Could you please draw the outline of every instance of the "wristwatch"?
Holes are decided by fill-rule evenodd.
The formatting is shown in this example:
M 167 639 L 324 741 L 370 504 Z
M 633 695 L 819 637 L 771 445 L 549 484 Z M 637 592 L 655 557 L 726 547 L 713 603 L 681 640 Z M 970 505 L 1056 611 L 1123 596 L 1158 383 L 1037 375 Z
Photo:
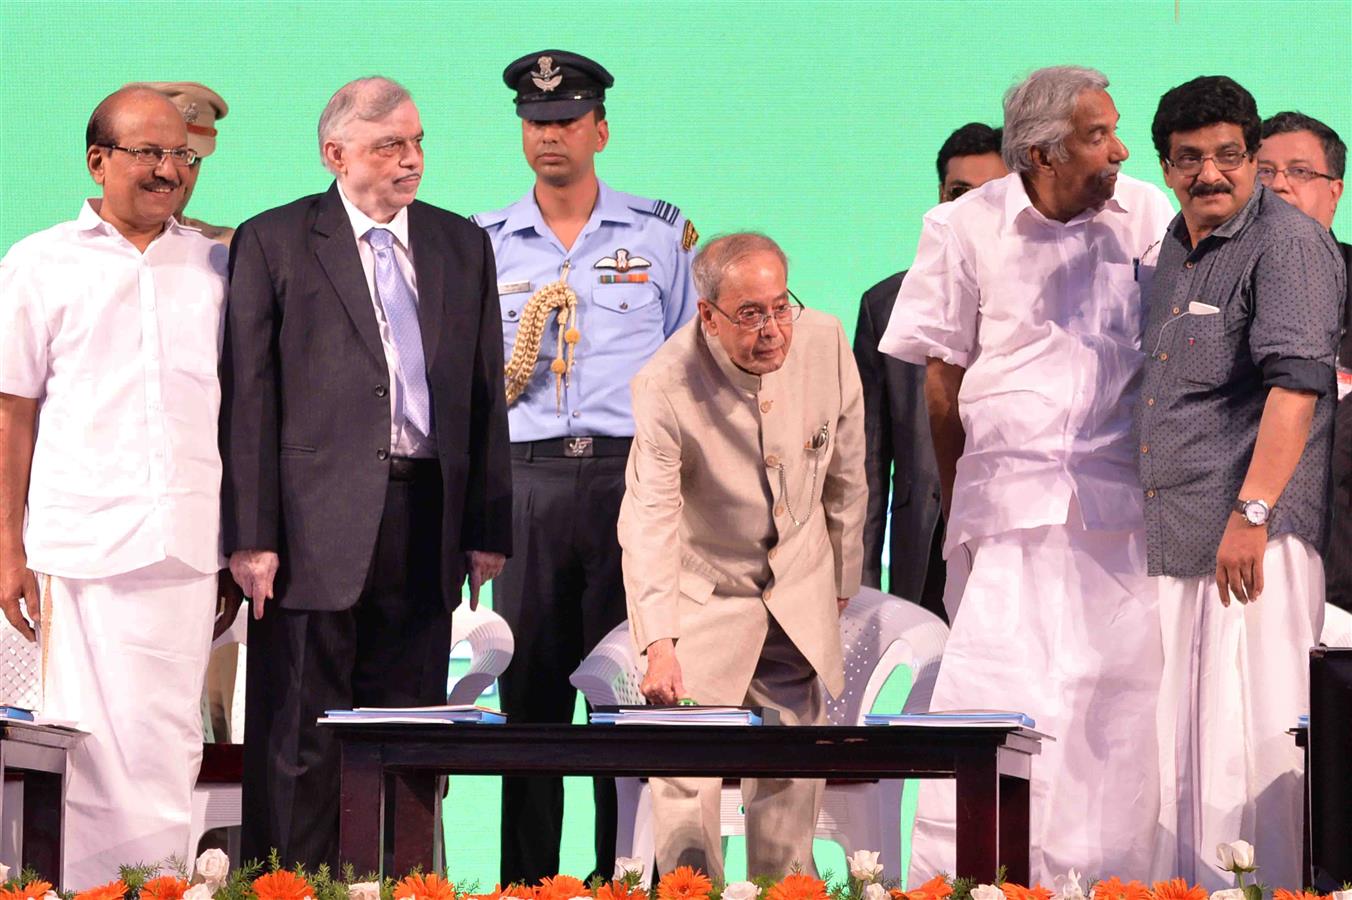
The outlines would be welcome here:
M 1265 525 L 1270 515 L 1271 509 L 1265 501 L 1260 499 L 1253 499 L 1249 500 L 1237 499 L 1232 510 L 1242 515 L 1247 523 L 1253 526 L 1261 526 Z

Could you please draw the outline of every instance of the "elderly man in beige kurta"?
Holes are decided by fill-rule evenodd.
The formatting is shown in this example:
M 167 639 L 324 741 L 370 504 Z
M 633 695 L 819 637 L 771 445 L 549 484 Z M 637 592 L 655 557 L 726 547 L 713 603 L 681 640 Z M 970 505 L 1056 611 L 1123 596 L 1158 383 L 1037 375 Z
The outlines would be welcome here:
M 632 381 L 635 426 L 619 529 L 631 630 L 637 649 L 648 657 L 643 691 L 651 702 L 672 703 L 687 696 L 702 704 L 748 704 L 778 709 L 784 725 L 825 722 L 822 687 L 837 696 L 844 685 L 838 615 L 860 584 L 865 494 L 862 391 L 854 359 L 839 321 L 801 306 L 786 288 L 787 262 L 777 244 L 762 235 L 734 234 L 709 242 L 693 265 L 701 315 L 673 335 Z M 812 836 L 821 796 L 821 780 L 744 780 L 749 874 L 781 876 L 796 862 L 811 871 Z M 681 778 L 652 780 L 659 871 L 690 864 L 722 877 L 718 779 Z

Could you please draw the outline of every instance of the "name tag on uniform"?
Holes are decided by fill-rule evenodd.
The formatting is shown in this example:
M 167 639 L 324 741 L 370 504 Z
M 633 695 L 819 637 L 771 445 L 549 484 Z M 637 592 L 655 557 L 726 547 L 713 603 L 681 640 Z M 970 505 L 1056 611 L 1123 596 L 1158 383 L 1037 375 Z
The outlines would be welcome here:
M 498 289 L 499 295 L 509 295 L 509 294 L 530 292 L 532 286 L 530 281 L 516 281 L 514 282 L 498 282 Z

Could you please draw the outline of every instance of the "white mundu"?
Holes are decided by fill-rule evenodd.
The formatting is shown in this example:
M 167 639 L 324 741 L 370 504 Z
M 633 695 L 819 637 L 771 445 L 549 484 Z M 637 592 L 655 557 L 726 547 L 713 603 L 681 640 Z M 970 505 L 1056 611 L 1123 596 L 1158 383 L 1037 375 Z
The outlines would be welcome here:
M 967 443 L 958 464 L 944 555 L 971 563 L 970 575 L 950 581 L 945 606 L 956 611 L 931 708 L 993 708 L 1025 711 L 1052 737 L 1032 766 L 1032 878 L 1047 884 L 1071 866 L 1087 872 L 1148 875 L 1158 811 L 1158 768 L 1154 725 L 1161 657 L 1158 615 L 1146 573 L 1143 513 L 1130 436 L 1132 403 L 1140 367 L 1141 285 L 1173 211 L 1161 190 L 1120 175 L 1113 198 L 1062 223 L 1036 210 L 1018 173 L 991 182 L 927 214 L 914 264 L 904 281 L 879 350 L 920 366 L 932 357 L 965 368 L 958 401 Z M 912 879 L 955 870 L 952 784 L 924 781 L 912 850 Z
M 200 692 L 210 643 L 219 567 L 220 465 L 216 436 L 220 399 L 217 371 L 225 288 L 225 248 L 172 220 L 142 254 L 99 214 L 92 199 L 75 219 L 19 241 L 0 262 L 0 392 L 38 400 L 38 429 L 31 470 L 24 544 L 30 568 L 37 573 L 49 626 L 41 636 L 48 662 L 43 712 L 52 718 L 73 720 L 91 734 L 71 755 L 67 799 L 63 887 L 81 889 L 115 878 L 118 864 L 187 855 L 189 803 L 201 756 Z

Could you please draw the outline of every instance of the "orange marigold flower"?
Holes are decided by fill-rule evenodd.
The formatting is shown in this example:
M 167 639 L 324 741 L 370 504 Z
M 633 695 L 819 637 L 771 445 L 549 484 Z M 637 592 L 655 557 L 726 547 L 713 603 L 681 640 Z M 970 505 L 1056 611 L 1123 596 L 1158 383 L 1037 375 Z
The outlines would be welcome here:
M 0 890 L 0 900 L 40 900 L 45 894 L 53 889 L 53 885 L 45 881 L 32 881 L 16 889 Z
M 253 881 L 252 888 L 258 900 L 305 900 L 305 898 L 313 898 L 315 891 L 307 880 L 288 870 L 280 870 L 263 875 Z
M 795 873 L 786 876 L 779 882 L 771 887 L 766 894 L 766 900 L 827 900 L 827 894 L 824 882 L 810 875 L 802 873 Z
M 1092 900 L 1152 900 L 1149 890 L 1141 881 L 1133 880 L 1124 884 L 1118 877 L 1114 876 L 1096 883 L 1093 888 Z
M 455 892 L 454 885 L 436 874 L 410 874 L 396 883 L 393 894 L 396 900 L 455 900 Z
M 83 891 L 76 894 L 76 900 L 122 900 L 128 889 L 127 885 L 119 879 L 118 880 Z
M 1029 888 L 1009 881 L 1000 886 L 1007 900 L 1050 900 L 1052 892 L 1048 889 L 1040 885 Z
M 179 878 L 165 875 L 149 880 L 142 887 L 140 893 L 141 900 L 181 900 L 189 887 L 188 882 Z
M 936 875 L 926 882 L 908 891 L 893 889 L 889 892 L 894 900 L 945 900 L 952 892 L 952 886 L 943 875 Z
M 514 900 L 535 900 L 537 892 L 534 887 L 521 883 L 513 883 L 504 888 L 499 886 L 494 890 L 499 898 L 514 898 Z
M 535 892 L 535 900 L 566 900 L 590 894 L 589 890 L 581 880 L 567 875 L 557 875 L 552 878 L 547 877 L 542 879 L 538 888 Z
M 648 900 L 647 892 L 640 888 L 631 888 L 622 881 L 613 881 L 599 887 L 596 894 L 596 900 Z
M 1296 892 L 1285 889 L 1276 889 L 1273 894 L 1273 900 L 1327 900 L 1324 896 L 1308 892 Z
M 1155 882 L 1152 887 L 1152 894 L 1156 900 L 1207 900 L 1209 894 L 1207 890 L 1199 885 L 1189 886 L 1186 880 L 1182 878 L 1175 878 L 1168 881 Z
M 712 888 L 712 884 L 709 878 L 689 866 L 681 866 L 661 877 L 657 890 L 658 900 L 705 900 Z

